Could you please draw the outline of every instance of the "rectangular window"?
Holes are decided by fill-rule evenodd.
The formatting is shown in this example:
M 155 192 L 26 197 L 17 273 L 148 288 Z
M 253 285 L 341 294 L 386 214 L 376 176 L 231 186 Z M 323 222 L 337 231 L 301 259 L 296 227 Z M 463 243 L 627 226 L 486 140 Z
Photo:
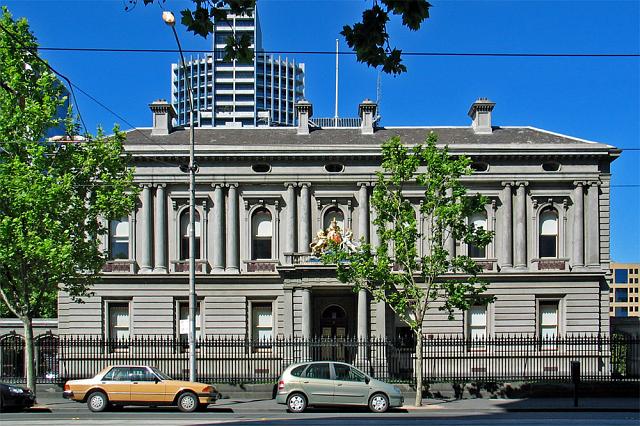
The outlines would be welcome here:
M 273 323 L 272 304 L 252 304 L 252 331 L 251 338 L 256 341 L 269 341 L 273 339 Z
M 189 303 L 186 301 L 179 301 L 178 304 L 178 337 L 183 341 L 188 341 L 189 327 Z M 201 339 L 201 315 L 200 313 L 201 305 L 199 301 L 196 306 L 196 339 Z
M 472 341 L 476 341 L 485 340 L 487 336 L 487 305 L 474 305 L 470 307 L 468 314 L 468 331 L 467 329 L 468 336 Z
M 615 293 L 615 301 L 618 302 L 627 302 L 628 300 L 628 289 L 626 288 L 616 288 Z
M 539 301 L 539 315 L 538 319 L 539 327 L 539 337 L 544 341 L 551 341 L 557 338 L 559 334 L 559 301 Z M 555 343 L 545 342 L 541 345 L 543 349 L 556 349 Z
M 617 283 L 628 283 L 628 270 L 626 269 L 616 269 L 615 272 L 615 277 L 614 282 Z
M 111 220 L 109 228 L 109 248 L 108 246 L 109 259 L 113 260 L 116 259 L 129 259 L 129 223 L 128 218 L 123 218 L 119 220 Z
M 616 307 L 615 310 L 615 316 L 618 317 L 627 317 L 628 315 L 628 308 L 626 307 Z
M 129 302 L 107 303 L 107 339 L 117 341 L 110 345 L 111 349 L 122 348 L 127 348 L 130 335 L 130 311 Z

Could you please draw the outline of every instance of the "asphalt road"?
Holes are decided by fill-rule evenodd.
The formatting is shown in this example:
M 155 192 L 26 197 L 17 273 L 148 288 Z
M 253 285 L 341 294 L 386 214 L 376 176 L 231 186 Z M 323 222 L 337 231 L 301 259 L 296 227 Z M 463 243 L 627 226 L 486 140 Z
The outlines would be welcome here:
M 640 422 L 640 414 L 631 412 L 506 412 L 493 410 L 477 411 L 450 409 L 397 410 L 383 414 L 375 414 L 359 409 L 310 409 L 302 414 L 291 414 L 286 412 L 284 408 L 265 410 L 260 408 L 261 404 L 249 409 L 223 407 L 211 408 L 204 412 L 186 414 L 171 408 L 129 408 L 101 413 L 92 413 L 83 405 L 65 405 L 54 407 L 49 411 L 2 413 L 1 420 L 2 425 L 125 425 L 140 426 L 181 425 L 200 426 L 222 424 L 273 426 L 300 426 L 333 425 L 345 426 L 394 425 L 463 425 L 486 426 L 573 425 L 590 426 L 629 425 L 638 426 Z

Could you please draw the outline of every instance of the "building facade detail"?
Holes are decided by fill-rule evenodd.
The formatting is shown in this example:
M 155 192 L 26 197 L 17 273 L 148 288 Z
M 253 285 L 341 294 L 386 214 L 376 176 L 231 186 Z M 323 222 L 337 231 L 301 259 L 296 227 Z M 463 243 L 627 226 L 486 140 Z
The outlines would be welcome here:
M 608 164 L 620 154 L 618 149 L 528 127 L 501 127 L 490 124 L 492 103 L 483 102 L 473 113 L 478 127 L 373 128 L 315 128 L 306 134 L 295 128 L 200 129 L 196 196 L 199 255 L 196 262 L 201 334 L 211 335 L 330 337 L 399 337 L 407 328 L 383 302 L 377 302 L 364 291 L 354 292 L 351 286 L 337 281 L 331 267 L 311 255 L 310 245 L 317 233 L 333 221 L 359 241 L 379 245 L 371 202 L 373 179 L 380 164 L 380 143 L 398 134 L 406 145 L 423 142 L 428 132 L 435 131 L 453 154 L 466 154 L 483 166 L 463 181 L 471 194 L 480 193 L 489 199 L 484 212 L 467 220 L 495 232 L 494 240 L 485 248 L 472 247 L 451 238 L 444 243 L 450 252 L 470 255 L 478 261 L 496 301 L 485 310 L 478 308 L 469 314 L 456 313 L 452 322 L 438 309 L 429 312 L 425 321 L 430 332 L 496 336 L 504 334 L 595 333 L 608 330 L 608 293 L 609 262 L 608 243 Z M 108 261 L 102 279 L 80 310 L 63 291 L 60 295 L 59 333 L 106 335 L 114 333 L 178 335 L 181 305 L 187 298 L 186 274 L 188 266 L 181 249 L 186 231 L 188 181 L 183 174 L 155 161 L 164 154 L 157 144 L 171 144 L 176 159 L 188 156 L 188 131 L 176 127 L 164 135 L 145 128 L 129 132 L 126 147 L 136 166 L 136 179 L 142 188 L 137 206 L 118 231 L 104 238 L 104 245 L 121 243 L 122 258 Z M 429 233 L 429 220 L 420 211 L 420 188 L 408 187 L 407 196 L 412 201 L 421 233 Z M 558 166 L 543 167 L 552 157 Z M 375 110 L 368 102 L 361 114 Z M 427 254 L 428 247 L 418 247 L 420 254 Z M 341 164 L 339 172 L 328 164 Z M 217 142 L 222 137 L 234 145 Z

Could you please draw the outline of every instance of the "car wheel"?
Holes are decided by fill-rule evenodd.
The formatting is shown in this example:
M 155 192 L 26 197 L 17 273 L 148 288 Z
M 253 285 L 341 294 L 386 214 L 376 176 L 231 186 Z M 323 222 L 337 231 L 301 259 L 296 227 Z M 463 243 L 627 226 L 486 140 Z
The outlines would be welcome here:
M 300 393 L 293 393 L 288 397 L 287 402 L 287 406 L 289 411 L 295 413 L 301 413 L 306 409 L 307 403 L 306 397 Z
M 190 392 L 184 392 L 178 399 L 177 404 L 180 411 L 185 412 L 192 412 L 196 410 L 199 406 L 199 402 L 197 397 L 194 393 Z
M 369 408 L 372 412 L 381 413 L 386 412 L 389 407 L 389 401 L 387 396 L 381 393 L 376 393 L 370 398 L 369 403 Z
M 101 412 L 105 410 L 108 406 L 108 400 L 106 394 L 101 391 L 96 391 L 91 393 L 87 399 L 87 404 L 89 409 L 93 412 Z

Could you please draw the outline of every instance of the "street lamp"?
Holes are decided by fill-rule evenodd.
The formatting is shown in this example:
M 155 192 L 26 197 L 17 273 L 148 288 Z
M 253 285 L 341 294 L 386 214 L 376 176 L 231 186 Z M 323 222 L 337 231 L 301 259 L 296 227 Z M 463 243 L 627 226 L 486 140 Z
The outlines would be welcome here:
M 190 151 L 190 155 L 188 168 L 189 176 L 189 211 L 190 215 L 189 238 L 189 329 L 188 337 L 189 357 L 189 381 L 196 381 L 196 310 L 197 304 L 195 282 L 195 206 L 196 202 L 195 197 L 195 175 L 197 168 L 195 160 L 194 109 L 193 96 L 190 78 L 188 78 L 185 60 L 181 46 L 175 27 L 175 17 L 171 11 L 163 11 L 162 16 L 163 21 L 171 27 L 177 44 L 181 59 L 181 65 L 183 73 L 183 77 L 186 81 L 189 99 L 190 115 L 190 127 L 189 131 Z

